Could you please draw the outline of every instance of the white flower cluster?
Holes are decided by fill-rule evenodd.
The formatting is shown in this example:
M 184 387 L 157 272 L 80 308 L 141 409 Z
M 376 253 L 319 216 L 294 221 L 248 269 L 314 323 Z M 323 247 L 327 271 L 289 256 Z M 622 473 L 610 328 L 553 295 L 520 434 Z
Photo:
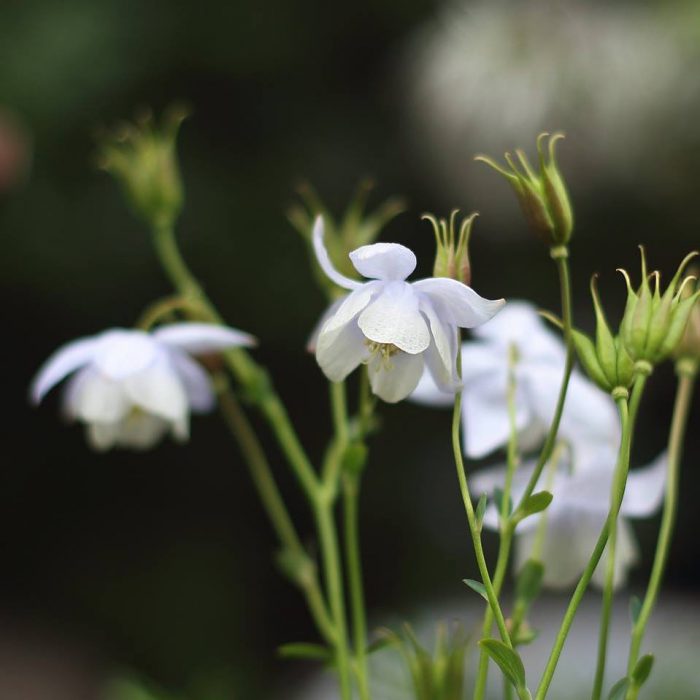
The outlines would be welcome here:
M 552 587 L 565 587 L 574 583 L 586 566 L 609 511 L 610 491 L 620 437 L 620 427 L 613 400 L 575 369 L 571 376 L 558 435 L 561 445 L 540 477 L 536 490 L 549 490 L 555 498 L 544 514 L 521 521 L 517 529 L 516 568 L 524 563 L 532 553 L 541 519 L 547 518 L 541 554 L 545 567 L 545 583 Z M 507 400 L 509 374 L 512 370 L 516 385 L 515 400 L 515 419 L 520 450 L 527 452 L 539 446 L 553 420 L 565 363 L 565 349 L 561 341 L 548 329 L 534 307 L 527 302 L 511 301 L 493 321 L 474 331 L 475 339 L 462 345 L 464 446 L 467 456 L 481 459 L 507 444 L 510 431 Z M 616 559 L 616 585 L 624 583 L 627 569 L 637 561 L 637 547 L 627 518 L 647 517 L 657 510 L 663 498 L 667 459 L 664 452 L 653 464 L 630 472 L 621 512 Z M 470 476 L 473 493 L 491 493 L 504 486 L 506 467 L 497 465 Z M 438 406 L 452 406 L 453 396 L 442 391 L 426 375 L 411 397 L 417 402 Z M 523 493 L 535 467 L 535 461 L 527 461 L 517 469 L 513 481 L 512 498 L 516 503 Z M 486 510 L 484 524 L 491 529 L 499 529 L 498 516 L 495 506 Z M 596 570 L 594 580 L 602 586 L 605 556 Z

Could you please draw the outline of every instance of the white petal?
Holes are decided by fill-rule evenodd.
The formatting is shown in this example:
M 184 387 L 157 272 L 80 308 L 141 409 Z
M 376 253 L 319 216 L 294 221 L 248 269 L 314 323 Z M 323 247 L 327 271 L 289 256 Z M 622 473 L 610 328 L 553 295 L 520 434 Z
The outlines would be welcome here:
M 405 280 L 414 270 L 417 262 L 414 253 L 409 249 L 402 245 L 394 243 L 375 243 L 358 248 L 350 253 L 350 258 L 354 266 L 363 277 L 386 281 Z
M 153 338 L 172 347 L 176 347 L 190 354 L 204 354 L 223 350 L 235 347 L 249 347 L 255 345 L 256 341 L 254 337 L 241 331 L 226 326 L 206 323 L 186 322 L 163 326 L 156 329 L 152 334 Z
M 357 289 L 362 283 L 348 278 L 335 269 L 331 261 L 324 243 L 324 235 L 325 231 L 322 217 L 318 216 L 314 223 L 313 233 L 312 238 L 314 250 L 318 263 L 324 272 L 334 283 L 343 288 L 351 290 Z
M 355 290 L 348 295 L 342 300 L 334 314 L 330 316 L 322 328 L 322 332 L 331 332 L 340 328 L 354 319 L 361 311 L 365 309 L 370 302 L 373 295 L 381 286 L 376 283 L 366 283 Z
M 451 407 L 454 403 L 454 391 L 445 391 L 439 388 L 435 380 L 433 372 L 426 367 L 422 374 L 418 384 L 416 388 L 409 397 L 410 400 L 423 405 L 438 407 Z M 430 349 L 425 354 L 426 364 L 430 365 L 429 355 Z
M 347 295 L 334 301 L 324 312 L 312 331 L 307 342 L 306 349 L 309 353 L 314 353 L 316 349 L 316 345 L 321 331 L 329 319 L 335 314 L 347 297 Z
M 613 589 L 618 590 L 626 583 L 629 569 L 639 561 L 639 548 L 630 524 L 623 518 L 618 521 L 613 582 Z M 606 546 L 600 561 L 592 577 L 592 582 L 600 588 L 604 587 L 605 582 L 607 561 L 609 554 L 609 547 Z
M 553 332 L 546 324 L 534 305 L 528 302 L 519 300 L 509 300 L 500 312 L 490 321 L 474 331 L 476 336 L 506 348 L 513 344 L 517 345 L 520 356 L 529 361 L 534 360 L 558 360 L 563 368 L 565 356 L 565 347 L 560 337 Z
M 51 355 L 38 371 L 31 384 L 30 393 L 31 398 L 34 403 L 39 403 L 49 390 L 68 375 L 91 361 L 99 340 L 95 337 L 88 337 L 73 341 L 63 346 Z
M 117 443 L 120 429 L 120 422 L 113 422 L 111 423 L 88 423 L 86 426 L 86 438 L 88 443 L 94 450 L 102 452 L 110 449 Z
M 623 514 L 629 517 L 648 517 L 657 511 L 660 506 L 664 496 L 667 475 L 668 455 L 664 451 L 648 466 L 630 471 L 621 510 Z
M 132 403 L 147 412 L 153 413 L 169 421 L 174 421 L 180 419 L 188 413 L 187 399 L 183 385 L 169 364 L 165 363 L 159 363 L 139 373 L 125 379 L 123 383 L 125 392 Z
M 424 362 L 422 355 L 415 355 L 399 352 L 387 360 L 375 355 L 371 361 L 368 368 L 370 381 L 373 393 L 383 400 L 389 403 L 395 403 L 407 397 L 416 387 L 422 374 Z
M 442 304 L 448 317 L 444 320 L 460 327 L 471 328 L 481 325 L 492 318 L 505 305 L 505 300 L 488 300 L 483 298 L 468 286 L 449 278 L 429 278 L 411 284 L 415 290 L 426 295 Z
M 426 353 L 426 361 L 438 385 L 445 390 L 456 386 L 457 381 L 456 370 L 457 333 L 456 327 L 441 320 L 431 302 L 427 298 L 421 301 L 420 307 L 428 319 L 432 336 L 432 341 Z
M 485 375 L 497 373 L 505 380 L 507 376 L 508 356 L 500 347 L 481 342 L 464 342 L 462 346 L 462 379 L 466 386 L 471 382 L 476 380 Z
M 510 433 L 510 423 L 507 408 L 507 372 L 484 375 L 466 385 L 463 394 L 463 413 L 465 429 L 465 451 L 469 457 L 480 458 L 507 444 Z M 522 391 L 519 386 L 516 390 L 516 427 L 519 432 L 525 430 L 533 420 L 532 412 L 522 396 Z
M 430 343 L 431 338 L 429 328 L 419 309 L 419 301 L 408 283 L 394 282 L 385 285 L 381 292 L 359 316 L 358 325 L 366 337 L 375 342 L 385 344 L 392 344 L 409 354 L 417 354 L 426 350 Z
M 209 375 L 199 363 L 183 353 L 173 350 L 170 356 L 174 369 L 182 383 L 186 393 L 188 403 L 191 409 L 196 412 L 208 412 L 212 410 L 215 404 L 215 398 Z
M 141 451 L 151 449 L 162 439 L 170 427 L 168 422 L 157 416 L 141 412 L 133 412 L 124 419 L 119 426 L 119 431 L 116 444 L 120 447 Z
M 116 329 L 105 333 L 100 336 L 93 360 L 95 367 L 106 377 L 118 381 L 130 375 L 141 371 L 156 361 L 161 351 L 157 343 L 147 333 L 137 330 L 128 330 Z
M 316 348 L 316 359 L 324 374 L 332 381 L 338 382 L 346 378 L 355 368 L 370 356 L 365 337 L 360 330 L 357 323 L 353 321 L 338 329 L 330 331 L 323 330 L 319 336 Z
M 123 387 L 120 383 L 102 375 L 93 368 L 81 378 L 80 384 L 74 388 L 75 393 L 72 402 L 71 410 L 75 417 L 87 423 L 117 423 L 130 410 L 131 404 L 125 394 Z
M 589 560 L 605 520 L 605 515 L 582 514 L 575 511 L 558 511 L 556 518 L 549 512 L 542 554 L 542 559 L 545 566 L 544 583 L 548 587 L 558 589 L 571 587 L 576 583 Z M 525 562 L 531 555 L 536 535 L 536 528 L 517 535 L 516 560 L 516 568 L 520 569 Z

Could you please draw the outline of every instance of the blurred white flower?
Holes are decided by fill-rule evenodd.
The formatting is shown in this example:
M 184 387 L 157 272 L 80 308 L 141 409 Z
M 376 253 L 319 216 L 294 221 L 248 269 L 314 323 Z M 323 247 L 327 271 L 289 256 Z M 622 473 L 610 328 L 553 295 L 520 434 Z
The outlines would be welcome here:
M 613 3 L 536 0 L 452 0 L 407 46 L 404 79 L 408 132 L 427 178 L 449 200 L 468 190 L 492 220 L 512 216 L 517 211 L 506 188 L 493 188 L 493 180 L 477 166 L 464 167 L 477 152 L 500 153 L 532 140 L 542 130 L 564 130 L 570 137 L 562 159 L 570 159 L 568 181 L 579 192 L 608 190 L 612 181 L 634 188 L 653 187 L 655 195 L 668 174 L 669 144 L 657 134 L 671 132 L 675 143 L 691 145 L 697 141 L 696 125 L 700 96 L 695 78 L 700 62 L 696 35 L 697 19 L 676 6 L 670 13 L 663 3 Z M 663 163 L 665 167 L 648 167 L 649 163 Z
M 510 355 L 515 350 L 514 376 L 516 384 L 515 403 L 516 422 L 520 449 L 526 451 L 538 446 L 544 438 L 553 420 L 565 364 L 565 347 L 560 338 L 549 330 L 533 305 L 524 301 L 509 301 L 498 316 L 474 331 L 477 340 L 464 343 L 462 347 L 463 405 L 463 428 L 465 452 L 471 458 L 481 458 L 507 443 L 510 431 L 507 401 Z M 579 457 L 600 445 L 617 446 L 619 432 L 619 423 L 614 404 L 603 392 L 575 370 L 571 376 L 559 431 L 560 439 L 566 440 Z M 452 406 L 454 395 L 441 390 L 425 373 L 411 398 L 420 403 L 438 406 Z
M 189 437 L 189 411 L 206 412 L 213 408 L 215 400 L 208 373 L 190 356 L 220 351 L 231 347 L 253 345 L 253 338 L 245 333 L 226 327 L 202 323 L 178 323 L 161 327 L 149 333 L 141 330 L 111 329 L 97 335 L 76 340 L 58 349 L 43 365 L 32 382 L 31 399 L 37 405 L 50 389 L 69 375 L 75 373 L 64 390 L 64 409 L 68 418 L 85 423 L 88 443 L 97 450 L 106 450 L 115 446 L 141 450 L 151 448 L 169 431 L 176 440 L 183 441 Z
M 449 278 L 430 278 L 411 283 L 404 280 L 415 270 L 416 258 L 412 251 L 400 244 L 380 243 L 363 246 L 350 253 L 350 258 L 356 270 L 371 281 L 361 282 L 344 276 L 333 267 L 323 241 L 324 230 L 322 218 L 318 217 L 314 225 L 313 244 L 319 264 L 328 277 L 339 286 L 352 291 L 329 308 L 311 342 L 320 367 L 331 381 L 341 381 L 361 363 L 368 363 L 372 391 L 386 402 L 397 402 L 406 397 L 416 387 L 426 365 L 437 385 L 454 389 L 456 377 L 457 327 L 474 328 L 492 318 L 504 304 L 503 300 L 486 300 L 464 284 Z
M 527 518 L 516 528 L 515 568 L 519 569 L 532 554 L 536 545 L 541 550 L 536 555 L 545 565 L 544 584 L 553 588 L 565 588 L 575 583 L 587 564 L 606 519 L 610 504 L 610 490 L 618 451 L 608 446 L 603 446 L 585 462 L 579 462 L 569 453 L 556 458 L 544 470 L 535 490 L 549 490 L 555 496 L 545 513 Z M 649 517 L 655 513 L 663 500 L 668 455 L 664 452 L 651 465 L 630 471 L 618 522 L 614 582 L 615 588 L 625 584 L 628 569 L 638 561 L 638 547 L 628 519 Z M 480 471 L 470 477 L 473 492 L 493 494 L 495 487 L 503 488 L 506 467 L 500 466 Z M 513 479 L 512 498 L 516 504 L 524 491 L 535 465 L 534 460 L 517 469 Z M 484 517 L 484 526 L 498 530 L 498 513 L 494 504 L 488 507 Z M 593 575 L 593 582 L 603 587 L 607 549 Z M 536 544 L 539 536 L 542 543 Z

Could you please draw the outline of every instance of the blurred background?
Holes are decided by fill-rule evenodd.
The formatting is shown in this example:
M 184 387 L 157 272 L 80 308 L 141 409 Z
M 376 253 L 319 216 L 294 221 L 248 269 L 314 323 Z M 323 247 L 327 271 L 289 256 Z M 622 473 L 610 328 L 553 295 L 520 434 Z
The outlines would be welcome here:
M 187 100 L 194 112 L 181 131 L 180 154 L 188 198 L 178 234 L 187 258 L 230 323 L 261 338 L 257 356 L 268 365 L 311 454 L 320 456 L 329 427 L 324 379 L 303 345 L 325 303 L 315 285 L 304 244 L 285 217 L 300 182 L 310 181 L 331 209 L 341 214 L 362 178 L 374 178 L 373 206 L 392 195 L 404 196 L 407 208 L 381 235 L 415 249 L 422 276 L 432 271 L 433 232 L 418 216 L 426 210 L 445 216 L 452 207 L 481 211 L 471 246 L 475 288 L 486 297 L 526 298 L 556 310 L 556 275 L 545 248 L 530 236 L 506 183 L 472 157 L 523 145 L 530 153 L 540 130 L 565 130 L 559 156 L 575 207 L 577 225 L 572 251 L 577 322 L 591 328 L 587 278 L 598 270 L 604 299 L 613 318 L 625 299 L 615 267 L 637 268 L 637 243 L 646 244 L 652 265 L 668 275 L 687 251 L 698 246 L 700 226 L 700 6 L 695 0 L 618 2 L 523 0 L 381 0 L 374 3 L 186 0 L 5 0 L 0 7 L 0 214 L 3 347 L 2 383 L 6 404 L 0 489 L 0 696 L 25 700 L 100 698 L 105 679 L 125 668 L 179 698 L 287 698 L 313 676 L 313 668 L 277 659 L 278 644 L 315 638 L 297 592 L 277 573 L 272 558 L 275 544 L 235 445 L 216 417 L 194 419 L 191 442 L 183 448 L 166 443 L 150 454 L 91 454 L 78 427 L 61 424 L 56 397 L 38 411 L 27 405 L 27 384 L 42 361 L 62 342 L 112 326 L 131 326 L 148 303 L 169 292 L 143 227 L 127 212 L 115 183 L 95 167 L 95 132 L 149 105 L 158 111 L 174 100 Z M 382 407 L 383 435 L 375 441 L 365 482 L 362 509 L 367 596 L 372 621 L 383 624 L 445 611 L 472 625 L 480 609 L 460 581 L 476 574 L 450 457 L 448 414 L 403 404 Z M 683 604 L 673 623 L 698 630 L 700 480 L 699 408 L 690 420 L 678 525 L 664 595 Z M 641 465 L 663 449 L 674 391 L 673 373 L 666 367 L 655 376 L 644 406 L 633 461 Z M 639 590 L 646 580 L 659 520 L 634 524 L 644 550 L 630 588 Z M 301 497 L 261 424 L 274 466 L 297 519 L 309 523 Z

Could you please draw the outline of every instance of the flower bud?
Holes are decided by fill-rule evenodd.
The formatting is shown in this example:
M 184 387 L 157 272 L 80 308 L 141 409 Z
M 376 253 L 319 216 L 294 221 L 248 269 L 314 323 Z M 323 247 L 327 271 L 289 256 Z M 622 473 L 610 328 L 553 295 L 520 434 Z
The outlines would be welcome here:
M 449 221 L 437 218 L 429 214 L 422 215 L 422 219 L 429 221 L 433 227 L 436 240 L 436 254 L 433 272 L 433 277 L 447 277 L 461 282 L 469 286 L 471 282 L 471 271 L 468 248 L 473 222 L 478 214 L 474 213 L 463 220 L 460 227 L 459 234 L 455 235 L 455 221 L 459 210 L 455 209 L 451 213 Z
M 318 215 L 323 216 L 325 230 L 324 241 L 332 261 L 340 272 L 348 276 L 357 275 L 348 254 L 361 246 L 374 243 L 383 228 L 394 218 L 405 210 L 404 201 L 397 197 L 388 199 L 372 212 L 365 212 L 368 197 L 374 186 L 372 180 L 364 179 L 358 186 L 354 195 L 341 219 L 334 219 L 329 210 L 310 184 L 302 183 L 297 189 L 302 202 L 291 206 L 286 215 L 292 225 L 309 244 L 308 249 L 313 260 L 312 232 L 314 223 Z M 331 297 L 337 294 L 337 288 L 314 263 L 318 283 Z
M 694 276 L 682 276 L 688 263 L 697 253 L 692 253 L 684 258 L 668 286 L 662 295 L 660 288 L 660 276 L 658 272 L 648 274 L 644 249 L 640 247 L 642 280 L 639 289 L 635 292 L 632 287 L 629 275 L 626 271 L 620 270 L 626 281 L 628 297 L 620 329 L 623 342 L 630 356 L 635 363 L 647 363 L 653 366 L 665 359 L 675 351 L 683 336 L 691 313 L 700 293 L 693 289 Z
M 158 128 L 149 112 L 135 123 L 122 125 L 113 135 L 102 142 L 99 158 L 99 165 L 114 176 L 121 184 L 128 202 L 136 214 L 153 227 L 172 226 L 181 210 L 183 202 L 183 189 L 177 161 L 176 140 L 180 125 L 188 114 L 181 108 L 171 108 L 164 116 L 162 126 Z
M 700 361 L 700 304 L 697 300 L 692 306 L 684 332 L 679 343 L 673 352 L 673 356 L 677 361 L 686 360 L 691 360 L 696 366 Z M 682 288 L 681 295 L 683 302 L 695 295 L 697 287 L 697 279 L 700 275 L 700 267 L 696 266 L 692 266 L 688 271 L 696 280 L 693 284 L 687 284 Z
M 551 136 L 546 132 L 538 135 L 537 144 L 539 163 L 539 173 L 534 171 L 523 151 L 518 148 L 515 152 L 519 163 L 507 152 L 505 156 L 508 168 L 503 167 L 490 158 L 483 156 L 479 156 L 475 159 L 484 162 L 506 177 L 515 191 L 526 218 L 533 232 L 552 247 L 567 246 L 573 230 L 573 214 L 566 187 L 555 158 L 555 144 L 565 136 L 559 132 Z M 549 138 L 546 155 L 543 143 L 548 136 Z
M 594 274 L 591 280 L 591 293 L 593 301 L 596 319 L 596 332 L 595 343 L 585 334 L 577 330 L 573 330 L 573 343 L 580 361 L 585 371 L 594 383 L 607 392 L 612 393 L 628 389 L 634 377 L 634 364 L 619 336 L 615 337 L 610 329 L 599 298 L 596 282 L 597 278 Z

